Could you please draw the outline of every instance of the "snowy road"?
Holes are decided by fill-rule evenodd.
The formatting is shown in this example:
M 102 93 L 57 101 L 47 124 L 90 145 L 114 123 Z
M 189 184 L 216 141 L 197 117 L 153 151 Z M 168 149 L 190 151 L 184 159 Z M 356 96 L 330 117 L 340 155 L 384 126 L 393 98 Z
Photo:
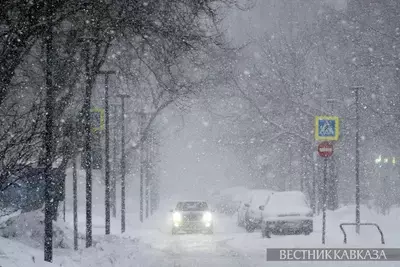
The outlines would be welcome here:
M 160 219 L 154 226 L 153 229 L 148 229 L 139 231 L 133 235 L 153 249 L 165 253 L 164 261 L 158 266 L 238 266 L 265 266 L 265 258 L 261 258 L 257 261 L 251 258 L 243 252 L 229 245 L 229 243 L 235 239 L 235 235 L 248 235 L 244 229 L 237 227 L 234 220 L 228 217 L 219 215 L 215 219 L 215 224 L 214 235 L 192 234 L 171 235 L 168 224 L 163 225 L 164 220 Z
M 263 266 L 274 267 L 301 267 L 310 266 L 343 267 L 366 266 L 392 267 L 399 266 L 398 262 L 298 262 L 266 262 L 265 256 L 267 248 L 345 248 L 355 248 L 400 247 L 397 214 L 393 214 L 391 219 L 374 215 L 367 220 L 379 223 L 385 233 L 386 245 L 379 245 L 379 234 L 372 228 L 362 230 L 362 235 L 357 237 L 353 231 L 349 231 L 349 243 L 345 246 L 338 225 L 340 221 L 347 220 L 348 208 L 337 212 L 331 213 L 327 225 L 327 246 L 321 245 L 321 231 L 320 218 L 315 218 L 315 232 L 308 236 L 300 235 L 274 236 L 270 239 L 262 238 L 260 232 L 248 233 L 243 229 L 236 226 L 235 218 L 215 214 L 215 231 L 214 235 L 193 234 L 189 235 L 172 235 L 170 226 L 163 216 L 155 215 L 148 219 L 143 224 L 135 222 L 136 216 L 130 216 L 127 232 L 122 235 L 118 233 L 120 224 L 116 220 L 112 223 L 114 235 L 104 237 L 104 220 L 100 217 L 95 217 L 94 226 L 94 245 L 89 248 L 84 248 L 84 244 L 80 244 L 80 249 L 77 253 L 71 249 L 55 249 L 54 264 L 46 266 L 83 267 L 165 267 L 181 266 L 188 267 L 239 266 L 259 267 Z M 0 266 L 30 266 L 44 266 L 42 249 L 28 246 L 27 238 L 34 242 L 35 235 L 26 235 L 17 240 L 0 238 Z M 84 220 L 80 221 L 79 230 L 84 230 Z M 368 214 L 364 211 L 366 219 Z
M 193 234 L 189 235 L 179 235 L 173 236 L 163 229 L 141 231 L 139 239 L 153 249 L 163 252 L 165 256 L 159 266 L 238 266 L 265 266 L 265 262 L 264 258 L 255 259 L 227 244 L 234 239 L 233 234 L 246 235 L 244 230 L 235 226 L 230 218 L 223 218 L 216 226 L 214 235 Z
M 210 239 L 206 239 L 201 236 L 192 236 L 189 238 L 182 238 L 178 239 L 172 238 L 161 251 L 166 252 L 166 257 L 160 266 L 253 266 L 251 260 L 236 252 L 227 246 L 225 240 Z
M 274 236 L 270 239 L 262 238 L 260 232 L 256 230 L 254 233 L 248 233 L 242 228 L 237 227 L 234 219 L 220 215 L 215 226 L 215 234 L 211 236 L 199 234 L 185 235 L 179 235 L 175 236 L 171 235 L 168 227 L 160 227 L 152 229 L 142 230 L 134 235 L 154 251 L 159 252 L 163 254 L 162 262 L 158 262 L 158 266 L 182 266 L 193 267 L 197 266 L 201 267 L 224 266 L 248 266 L 252 267 L 267 266 L 278 267 L 291 266 L 320 266 L 322 262 L 266 262 L 265 257 L 265 250 L 269 247 L 321 247 L 321 233 L 319 223 L 316 222 L 316 231 L 309 236 L 300 235 L 280 236 Z M 324 266 L 334 266 L 349 267 L 365 265 L 372 266 L 399 266 L 394 262 L 381 263 L 375 262 L 354 262 L 350 263 L 342 262 L 324 262 Z M 338 227 L 336 227 L 328 232 L 327 238 L 330 242 L 329 247 L 343 247 L 342 238 Z M 369 240 L 369 247 L 374 247 L 375 240 L 371 240 L 370 234 L 365 240 Z M 355 246 L 354 242 L 350 247 Z M 336 221 L 332 223 L 336 226 Z
M 112 233 L 116 233 L 115 240 L 104 240 L 104 219 L 100 216 L 94 218 L 94 224 L 93 233 L 100 242 L 89 256 L 86 252 L 73 262 L 80 262 L 77 266 L 104 267 L 130 267 L 183 266 L 187 267 L 240 266 L 259 267 L 264 266 L 275 267 L 286 267 L 321 266 L 321 262 L 266 262 L 266 248 L 273 248 L 353 248 L 400 247 L 400 234 L 397 223 L 400 213 L 394 214 L 389 218 L 378 216 L 373 211 L 363 210 L 365 220 L 378 223 L 385 234 L 386 245 L 381 245 L 379 233 L 373 228 L 363 228 L 361 236 L 357 236 L 349 226 L 347 246 L 343 244 L 343 236 L 339 228 L 339 223 L 353 220 L 353 207 L 348 207 L 328 214 L 327 227 L 326 245 L 321 245 L 321 216 L 315 218 L 314 225 L 314 231 L 310 236 L 300 235 L 274 236 L 270 239 L 262 238 L 258 229 L 253 233 L 247 233 L 243 228 L 237 227 L 235 217 L 228 217 L 223 215 L 215 214 L 215 235 L 192 234 L 186 235 L 171 235 L 171 226 L 166 217 L 172 217 L 167 211 L 161 212 L 152 216 L 143 223 L 138 222 L 138 214 L 131 214 L 127 221 L 127 232 L 120 237 L 120 223 L 117 219 L 112 222 Z M 366 266 L 380 266 L 389 267 L 399 266 L 397 262 L 323 262 L 324 266 L 341 267 Z M 81 215 L 79 229 L 84 233 L 85 224 L 84 215 Z M 66 264 L 62 266 L 70 266 Z

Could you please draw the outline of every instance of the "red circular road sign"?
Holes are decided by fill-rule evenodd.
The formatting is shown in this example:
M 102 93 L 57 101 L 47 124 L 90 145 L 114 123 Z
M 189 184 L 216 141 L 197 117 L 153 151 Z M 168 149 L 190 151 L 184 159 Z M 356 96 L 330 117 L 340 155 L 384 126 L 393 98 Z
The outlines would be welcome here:
M 321 157 L 328 157 L 332 156 L 333 152 L 333 145 L 331 143 L 327 142 L 323 142 L 318 145 L 318 152 Z

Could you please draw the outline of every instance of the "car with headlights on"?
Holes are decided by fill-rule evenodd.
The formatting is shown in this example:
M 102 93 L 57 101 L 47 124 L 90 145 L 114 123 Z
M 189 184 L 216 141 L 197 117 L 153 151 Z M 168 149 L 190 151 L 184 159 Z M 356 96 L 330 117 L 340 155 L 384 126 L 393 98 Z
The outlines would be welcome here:
M 261 229 L 262 237 L 270 238 L 271 234 L 302 233 L 308 235 L 313 232 L 313 212 L 304 193 L 300 191 L 286 191 L 282 192 L 274 192 L 268 197 L 266 203 L 258 208 L 262 211 L 262 218 Z
M 200 233 L 213 234 L 213 216 L 211 210 L 208 205 L 206 201 L 186 201 L 182 202 L 178 202 L 175 209 L 171 210 L 173 223 L 172 230 L 173 235 L 180 233 L 178 232 L 193 233 Z

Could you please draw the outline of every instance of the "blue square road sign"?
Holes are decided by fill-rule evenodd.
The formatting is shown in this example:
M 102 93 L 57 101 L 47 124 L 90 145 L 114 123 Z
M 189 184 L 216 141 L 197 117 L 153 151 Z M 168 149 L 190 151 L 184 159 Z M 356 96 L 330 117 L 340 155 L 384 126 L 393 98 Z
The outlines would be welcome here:
M 339 118 L 335 116 L 316 116 L 315 121 L 315 139 L 319 141 L 335 141 L 339 139 Z

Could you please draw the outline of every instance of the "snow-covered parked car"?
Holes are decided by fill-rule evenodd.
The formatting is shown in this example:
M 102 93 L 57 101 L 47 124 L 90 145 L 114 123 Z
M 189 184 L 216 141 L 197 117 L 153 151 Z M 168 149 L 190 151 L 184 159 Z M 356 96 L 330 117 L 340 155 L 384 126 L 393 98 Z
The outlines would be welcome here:
M 274 192 L 269 196 L 264 205 L 260 205 L 259 209 L 262 213 L 262 221 L 261 228 L 262 236 L 270 238 L 272 233 L 304 233 L 306 236 L 313 232 L 313 213 L 305 195 L 299 191 L 287 191 L 283 192 Z
M 262 213 L 260 209 L 259 208 L 260 206 L 265 204 L 268 197 L 271 195 L 272 191 L 268 190 L 260 189 L 255 189 L 257 190 L 252 190 L 250 193 L 249 202 L 244 204 L 245 209 L 246 207 L 244 219 L 244 224 L 246 231 L 251 232 L 252 232 L 257 228 L 261 227 L 262 217 Z

